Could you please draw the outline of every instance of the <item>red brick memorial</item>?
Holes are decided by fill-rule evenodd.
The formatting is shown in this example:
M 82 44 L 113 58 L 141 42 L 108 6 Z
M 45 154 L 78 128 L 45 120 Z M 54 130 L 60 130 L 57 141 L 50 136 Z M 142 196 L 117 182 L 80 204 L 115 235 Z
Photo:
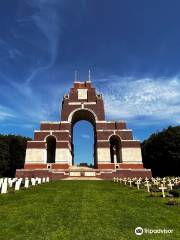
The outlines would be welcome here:
M 97 94 L 95 89 L 92 85 L 91 81 L 81 82 L 74 81 L 74 86 L 70 89 L 69 93 L 64 95 L 62 102 L 61 115 L 61 121 L 55 122 L 41 122 L 39 130 L 34 131 L 34 140 L 27 143 L 26 155 L 24 169 L 17 169 L 16 174 L 17 177 L 44 177 L 48 176 L 53 179 L 61 179 L 74 176 L 84 177 L 82 176 L 96 177 L 104 179 L 110 179 L 115 176 L 118 177 L 151 177 L 151 171 L 143 167 L 140 144 L 139 140 L 134 140 L 133 137 L 132 130 L 126 128 L 126 123 L 123 121 L 106 121 L 105 119 L 104 102 L 101 94 Z M 84 168 L 79 169 L 74 167 L 74 157 L 73 134 L 73 130 L 74 124 L 81 120 L 87 120 L 93 125 L 94 131 L 94 168 Z M 81 148 L 85 150 L 86 146 Z

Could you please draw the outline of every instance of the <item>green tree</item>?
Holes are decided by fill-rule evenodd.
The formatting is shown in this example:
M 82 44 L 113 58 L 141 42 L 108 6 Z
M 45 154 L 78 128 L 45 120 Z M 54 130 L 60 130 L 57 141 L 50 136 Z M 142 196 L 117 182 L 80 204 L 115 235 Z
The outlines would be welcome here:
M 3 176 L 12 177 L 15 175 L 16 169 L 23 168 L 25 159 L 25 155 L 27 140 L 31 140 L 30 138 L 22 137 L 23 136 L 7 135 L 0 135 L 0 176 Z
M 166 129 L 165 129 L 161 132 L 155 133 L 151 135 L 148 139 L 143 142 L 141 146 L 142 148 L 142 154 L 144 166 L 151 169 L 152 171 L 153 176 L 169 176 L 167 175 L 179 176 L 180 174 L 180 126 L 172 127 L 171 126 Z

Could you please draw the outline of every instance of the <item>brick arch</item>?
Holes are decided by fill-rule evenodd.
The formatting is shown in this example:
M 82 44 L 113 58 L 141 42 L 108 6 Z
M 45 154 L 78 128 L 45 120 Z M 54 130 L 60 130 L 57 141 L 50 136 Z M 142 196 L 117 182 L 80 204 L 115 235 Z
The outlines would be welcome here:
M 71 125 L 71 140 L 72 158 L 72 165 L 74 165 L 74 152 L 73 135 L 73 130 L 76 123 L 83 120 L 87 121 L 92 124 L 93 129 L 94 141 L 94 151 L 93 155 L 94 167 L 98 166 L 97 165 L 97 157 L 96 150 L 97 146 L 96 127 L 97 117 L 95 113 L 90 109 L 86 108 L 81 109 L 81 108 L 75 110 L 70 114 L 69 119 L 68 119 Z
M 58 140 L 56 136 L 52 134 L 47 134 L 49 135 L 45 136 L 44 141 L 47 142 L 47 138 L 51 136 L 55 138 L 57 143 Z
M 116 133 L 115 135 L 114 133 L 112 134 L 108 137 L 108 141 L 110 141 L 110 138 L 114 136 L 119 138 L 119 139 L 121 143 L 122 139 L 119 134 Z
M 111 163 L 121 163 L 122 161 L 122 154 L 121 150 L 122 148 L 121 143 L 121 139 L 119 135 L 117 134 L 113 134 L 109 137 L 108 141 L 109 139 L 110 147 L 110 153 Z
M 78 108 L 76 109 L 69 114 L 68 121 L 69 122 L 73 125 L 77 122 L 81 120 L 86 120 L 90 122 L 94 125 L 95 125 L 98 120 L 97 116 L 95 112 L 88 108 Z

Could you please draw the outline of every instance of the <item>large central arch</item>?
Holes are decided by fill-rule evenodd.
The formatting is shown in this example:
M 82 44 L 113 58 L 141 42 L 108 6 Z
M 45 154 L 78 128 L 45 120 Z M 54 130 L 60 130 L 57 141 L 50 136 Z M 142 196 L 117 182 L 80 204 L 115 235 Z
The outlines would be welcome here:
M 78 109 L 74 111 L 70 114 L 69 119 L 68 119 L 71 124 L 71 147 L 72 161 L 72 165 L 74 165 L 74 150 L 73 135 L 73 131 L 74 125 L 78 122 L 83 120 L 87 121 L 92 124 L 93 128 L 94 138 L 94 154 L 93 152 L 94 167 L 97 167 L 97 140 L 96 127 L 96 123 L 97 117 L 95 113 L 91 110 L 86 108 L 87 109 Z

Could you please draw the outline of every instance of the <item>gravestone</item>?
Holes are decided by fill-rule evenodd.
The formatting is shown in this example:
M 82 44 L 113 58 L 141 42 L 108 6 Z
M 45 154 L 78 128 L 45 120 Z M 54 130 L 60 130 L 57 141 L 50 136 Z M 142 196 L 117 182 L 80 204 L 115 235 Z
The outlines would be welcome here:
M 150 192 L 150 189 L 149 191 L 151 184 L 149 184 L 148 180 L 145 185 L 147 187 L 147 191 Z
M 22 180 L 17 180 L 15 184 L 15 191 L 18 191 L 20 189 L 21 181 Z
M 1 192 L 2 194 L 7 193 L 7 181 L 4 181 L 2 184 Z
M 27 188 L 29 187 L 29 179 L 27 178 L 25 179 L 25 183 L 24 187 Z
M 165 193 L 164 190 L 168 188 L 164 187 L 163 183 L 162 185 L 161 183 L 161 187 L 158 188 L 162 191 L 163 199 L 165 197 Z

